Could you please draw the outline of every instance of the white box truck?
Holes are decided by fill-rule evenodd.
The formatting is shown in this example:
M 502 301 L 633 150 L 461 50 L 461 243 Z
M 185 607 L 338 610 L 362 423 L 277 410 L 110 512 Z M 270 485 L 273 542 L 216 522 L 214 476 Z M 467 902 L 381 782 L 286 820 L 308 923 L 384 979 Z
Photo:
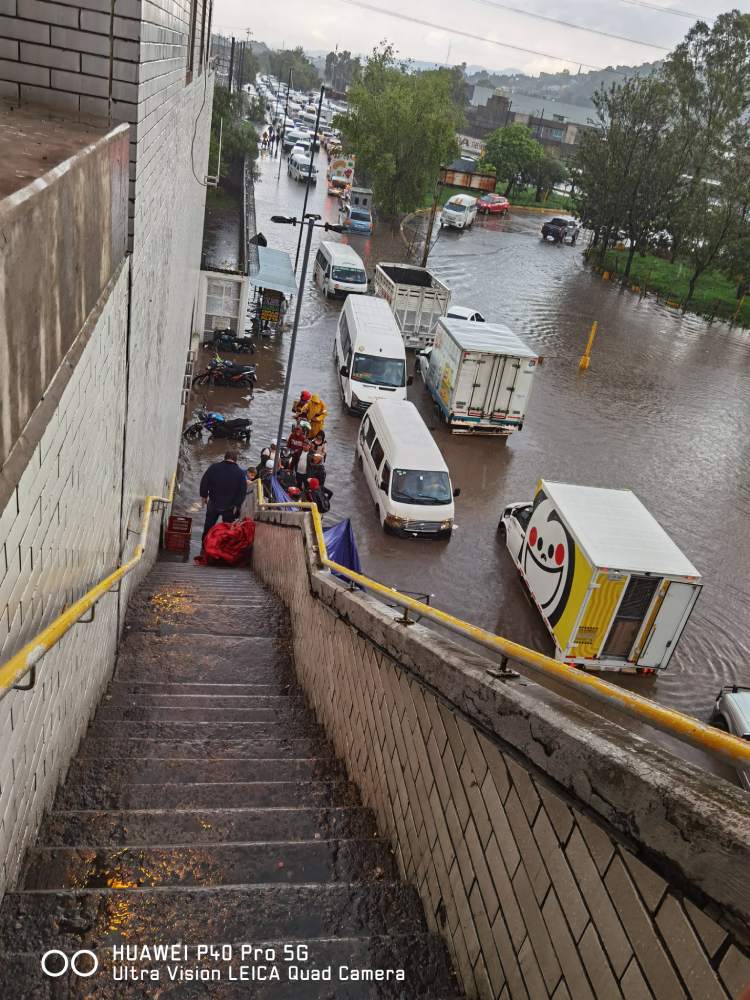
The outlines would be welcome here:
M 434 346 L 418 359 L 425 383 L 441 415 L 453 433 L 480 434 L 506 437 L 522 427 L 538 362 L 538 355 L 505 325 L 490 323 L 480 323 L 446 317 L 439 320 L 436 327 Z
M 582 486 L 539 480 L 533 502 L 514 503 L 505 508 L 498 529 L 554 641 L 557 659 L 589 669 L 649 673 L 666 668 L 701 590 L 700 574 L 632 491 Z
M 388 302 L 399 326 L 406 348 L 419 349 L 429 346 L 433 343 L 435 326 L 439 318 L 446 314 L 450 301 L 451 293 L 447 286 L 431 273 L 428 269 L 409 264 L 393 263 L 381 263 L 376 266 L 373 284 L 375 294 Z

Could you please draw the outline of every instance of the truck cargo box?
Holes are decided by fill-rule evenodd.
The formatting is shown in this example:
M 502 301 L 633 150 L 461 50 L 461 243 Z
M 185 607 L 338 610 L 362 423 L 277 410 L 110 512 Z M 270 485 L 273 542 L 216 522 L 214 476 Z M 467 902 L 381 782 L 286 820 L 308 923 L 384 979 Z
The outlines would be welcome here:
M 435 327 L 439 318 L 447 312 L 451 294 L 447 286 L 427 269 L 415 265 L 395 263 L 381 263 L 376 266 L 373 285 L 375 294 L 388 302 L 397 321 L 407 348 L 420 349 L 429 346 L 433 343 Z
M 428 390 L 433 397 L 443 418 L 454 433 L 472 433 L 505 436 L 522 427 L 539 356 L 506 326 L 492 323 L 477 323 L 459 319 L 441 318 L 438 322 L 425 380 Z
M 701 590 L 700 574 L 632 491 L 589 487 L 540 480 L 533 503 L 517 503 L 505 508 L 500 525 L 509 550 L 554 641 L 557 659 L 592 669 L 651 672 L 667 666 Z

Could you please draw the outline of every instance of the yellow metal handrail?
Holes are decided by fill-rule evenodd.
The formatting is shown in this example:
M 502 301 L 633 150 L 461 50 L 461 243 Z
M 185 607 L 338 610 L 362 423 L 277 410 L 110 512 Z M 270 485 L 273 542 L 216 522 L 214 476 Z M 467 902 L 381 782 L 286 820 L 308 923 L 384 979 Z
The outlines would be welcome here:
M 315 504 L 292 501 L 284 503 L 270 503 L 264 500 L 262 484 L 258 481 L 258 504 L 261 509 L 304 509 L 311 513 L 321 563 L 325 567 L 401 607 L 412 611 L 511 659 L 515 660 L 546 677 L 551 678 L 568 688 L 584 693 L 643 723 L 647 724 L 739 768 L 750 768 L 750 743 L 682 713 L 665 707 L 583 671 L 473 625 L 384 585 L 331 560 L 328 556 L 319 512 Z
M 132 557 L 92 588 L 81 598 L 67 609 L 13 656 L 0 666 L 0 700 L 6 696 L 9 692 L 76 623 L 88 611 L 119 581 L 133 570 L 143 557 L 153 508 L 156 503 L 169 504 L 173 501 L 176 473 L 171 478 L 168 497 L 146 496 L 142 517 L 138 544 Z

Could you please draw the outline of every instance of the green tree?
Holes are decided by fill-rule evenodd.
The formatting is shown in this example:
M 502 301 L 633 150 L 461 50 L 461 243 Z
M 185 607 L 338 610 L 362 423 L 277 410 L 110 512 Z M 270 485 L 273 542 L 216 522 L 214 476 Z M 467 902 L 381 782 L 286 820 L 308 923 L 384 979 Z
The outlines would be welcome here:
M 280 81 L 284 81 L 288 79 L 290 68 L 292 72 L 293 86 L 300 90 L 307 91 L 317 88 L 320 83 L 320 76 L 315 66 L 305 54 L 301 46 L 291 50 L 278 50 L 270 52 L 268 58 L 270 72 Z
M 535 160 L 531 166 L 530 175 L 531 182 L 536 186 L 535 200 L 540 201 L 553 190 L 555 185 L 564 181 L 568 178 L 568 171 L 564 163 L 558 158 L 545 151 L 542 156 Z
M 209 162 L 211 170 L 215 169 L 219 155 L 219 135 L 221 130 L 221 159 L 220 180 L 223 184 L 232 175 L 236 176 L 246 157 L 253 161 L 257 158 L 257 134 L 253 126 L 246 118 L 248 111 L 248 102 L 245 95 L 237 92 L 230 94 L 227 87 L 216 85 L 214 93 L 211 128 Z
M 346 50 L 340 53 L 330 51 L 326 57 L 325 74 L 326 81 L 335 92 L 345 92 L 351 84 L 360 78 L 362 69 L 360 59 L 356 57 L 352 57 L 350 52 Z
M 515 187 L 526 177 L 532 175 L 537 163 L 543 156 L 543 148 L 532 136 L 528 127 L 522 124 L 513 124 L 494 131 L 488 135 L 485 141 L 485 151 L 484 160 L 495 168 L 498 179 L 506 183 L 505 196 L 510 197 Z
M 376 205 L 382 215 L 392 221 L 419 206 L 436 181 L 440 165 L 457 156 L 458 148 L 455 133 L 462 120 L 453 103 L 448 75 L 439 71 L 409 74 L 396 64 L 394 48 L 384 43 L 374 50 L 364 69 L 361 81 L 352 85 L 348 94 L 349 112 L 334 121 L 341 131 L 347 149 L 357 156 L 357 179 L 372 186 Z

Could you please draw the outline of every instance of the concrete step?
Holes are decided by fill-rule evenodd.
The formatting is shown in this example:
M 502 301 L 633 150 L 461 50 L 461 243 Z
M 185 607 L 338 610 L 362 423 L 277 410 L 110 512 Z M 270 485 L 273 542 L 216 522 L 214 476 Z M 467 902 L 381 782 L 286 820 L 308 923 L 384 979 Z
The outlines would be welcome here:
M 204 686 L 203 694 L 181 690 L 180 685 L 164 685 L 172 689 L 167 692 L 149 691 L 135 685 L 128 686 L 121 684 L 111 685 L 104 699 L 104 704 L 109 707 L 122 706 L 132 706 L 170 708 L 204 708 L 208 709 L 231 708 L 286 708 L 305 704 L 298 694 L 294 696 L 289 693 L 248 693 L 251 689 L 247 686 L 236 685 L 237 690 L 222 690 L 222 686 Z
M 55 810 L 106 809 L 121 810 L 229 808 L 310 807 L 343 807 L 360 805 L 359 794 L 354 786 L 342 780 L 300 782 L 294 781 L 223 783 L 219 782 L 162 784 L 127 784 L 111 789 L 95 785 L 72 785 L 67 782 L 58 793 L 54 806 Z
M 290 656 L 284 643 L 275 635 L 263 635 L 250 637 L 213 636 L 208 644 L 196 642 L 195 637 L 179 635 L 161 636 L 130 631 L 119 649 L 115 681 L 129 683 L 156 682 L 172 684 L 179 683 L 222 683 L 249 684 L 288 683 L 293 680 L 293 670 Z
M 5 959 L 4 968 L 10 982 L 23 982 L 27 989 L 23 1000 L 91 1000 L 94 981 L 97 1000 L 141 1000 L 154 995 L 185 1000 L 352 1000 L 461 1000 L 441 942 L 433 935 L 412 933 L 400 935 L 252 942 L 257 948 L 273 949 L 274 963 L 241 957 L 242 941 L 233 946 L 234 956 L 230 962 L 217 962 L 196 958 L 196 948 L 189 949 L 187 959 L 179 964 L 159 962 L 138 962 L 137 969 L 152 968 L 159 972 L 159 981 L 113 980 L 112 950 L 98 949 L 100 969 L 91 979 L 80 979 L 72 974 L 53 980 L 41 973 L 38 954 L 12 954 Z M 222 979 L 203 982 L 179 981 L 180 974 L 197 967 Z M 306 947 L 307 961 L 284 962 L 284 945 Z M 252 969 L 278 968 L 279 980 L 250 980 Z M 392 970 L 391 976 L 378 982 L 362 980 L 358 969 L 371 976 L 375 970 Z M 311 977 L 329 969 L 331 978 L 320 981 Z M 174 968 L 175 981 L 170 979 L 167 964 Z M 395 978 L 400 968 L 404 973 L 404 981 Z M 248 980 L 240 982 L 242 965 Z M 133 963 L 121 962 L 119 968 Z M 254 975 L 269 974 L 258 971 Z
M 94 723 L 118 723 L 122 721 L 152 723 L 179 723 L 192 722 L 209 725 L 228 723 L 267 723 L 283 726 L 288 730 L 295 722 L 297 718 L 309 719 L 309 712 L 306 706 L 298 701 L 294 703 L 286 702 L 276 707 L 259 707 L 236 704 L 230 707 L 193 707 L 176 704 L 167 706 L 144 704 L 112 704 L 105 701 L 98 710 Z
M 266 809 L 226 809 L 98 811 L 56 811 L 46 817 L 37 841 L 40 846 L 51 847 L 67 846 L 106 847 L 153 844 L 169 845 L 186 844 L 210 844 L 226 842 L 293 841 L 327 840 L 336 837 L 351 839 L 378 839 L 372 813 L 360 807 L 326 809 L 299 806 Z
M 237 888 L 211 887 L 21 891 L 9 892 L 0 911 L 0 941 L 6 953 L 40 954 L 51 947 L 70 953 L 82 948 L 106 948 L 126 942 L 175 942 L 194 943 L 253 942 L 266 939 L 277 940 L 424 933 L 426 928 L 421 904 L 415 892 L 401 883 L 384 881 L 374 883 L 258 886 Z
M 126 700 L 131 698 L 180 697 L 220 696 L 235 697 L 271 697 L 289 695 L 293 684 L 281 684 L 223 683 L 219 682 L 211 683 L 173 683 L 154 681 L 128 681 L 115 678 L 110 684 L 108 691 L 112 701 Z
M 202 739 L 168 740 L 153 738 L 129 738 L 118 734 L 109 738 L 87 737 L 79 748 L 78 758 L 110 758 L 121 757 L 150 758 L 155 760 L 176 759 L 203 761 L 209 759 L 269 759 L 323 757 L 333 754 L 331 748 L 323 736 L 305 738 L 285 737 L 261 740 L 241 739 L 219 739 L 208 737 Z
M 171 759 L 146 757 L 104 758 L 87 757 L 75 760 L 70 768 L 66 784 L 90 786 L 94 785 L 115 790 L 123 785 L 149 784 L 205 783 L 280 782 L 342 779 L 346 771 L 336 757 L 330 754 L 320 758 L 297 758 L 283 757 L 276 759 L 255 758 L 207 759 Z
M 334 839 L 324 841 L 223 844 L 103 848 L 71 847 L 36 847 L 29 850 L 19 884 L 20 890 L 64 889 L 69 886 L 84 889 L 198 886 L 208 887 L 241 885 L 359 883 L 395 880 L 398 874 L 392 855 L 384 842 L 376 840 L 350 840 Z
M 134 737 L 149 737 L 168 740 L 181 740 L 197 737 L 201 738 L 210 737 L 221 739 L 255 739 L 259 740 L 274 739 L 290 736 L 315 738 L 323 733 L 316 722 L 296 722 L 292 725 L 276 722 L 198 722 L 194 721 L 172 722 L 142 722 L 131 720 L 121 720 L 115 726 L 111 721 L 95 719 L 87 734 L 96 738 L 108 737 L 116 729 L 119 734 Z

